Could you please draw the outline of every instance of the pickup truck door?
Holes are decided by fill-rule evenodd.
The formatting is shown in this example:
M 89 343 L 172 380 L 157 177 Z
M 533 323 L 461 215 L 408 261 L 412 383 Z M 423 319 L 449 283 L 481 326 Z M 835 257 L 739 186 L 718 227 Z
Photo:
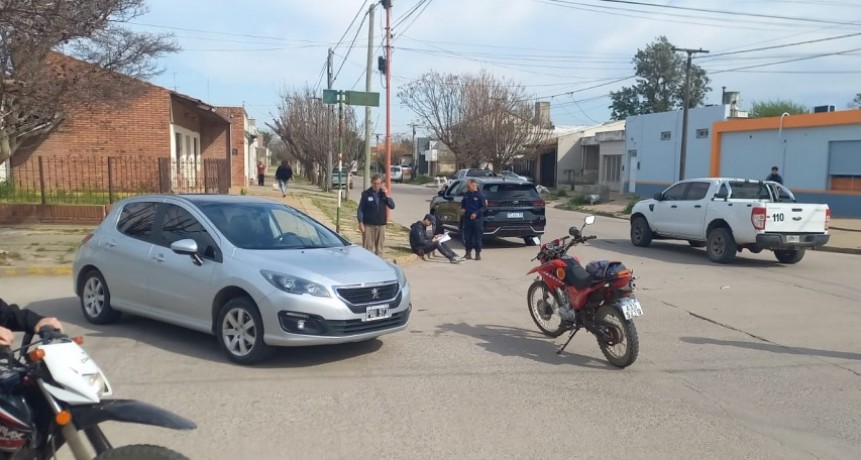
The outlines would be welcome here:
M 674 236 L 680 235 L 683 227 L 682 215 L 679 206 L 685 197 L 685 193 L 689 185 L 688 181 L 674 185 L 662 193 L 662 199 L 655 203 L 653 214 L 653 222 L 656 232 L 663 235 Z
M 678 224 L 678 235 L 690 239 L 696 240 L 702 238 L 704 234 L 704 224 L 707 206 L 706 197 L 711 186 L 710 182 L 691 182 L 685 193 L 685 199 L 678 202 L 677 214 L 680 216 Z

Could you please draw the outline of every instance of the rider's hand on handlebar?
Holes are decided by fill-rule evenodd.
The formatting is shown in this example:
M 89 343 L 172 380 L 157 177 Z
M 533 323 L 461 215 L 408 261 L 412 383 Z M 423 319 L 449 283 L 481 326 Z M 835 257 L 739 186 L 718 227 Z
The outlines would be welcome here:
M 62 331 L 63 329 L 62 325 L 58 319 L 54 317 L 45 317 L 38 322 L 35 327 L 34 330 L 35 333 L 39 333 L 41 329 L 47 327 L 51 329 Z

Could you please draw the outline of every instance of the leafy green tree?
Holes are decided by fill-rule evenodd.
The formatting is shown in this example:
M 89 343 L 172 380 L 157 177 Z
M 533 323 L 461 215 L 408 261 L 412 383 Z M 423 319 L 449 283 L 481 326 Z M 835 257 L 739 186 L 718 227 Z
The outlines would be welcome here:
M 609 93 L 613 101 L 609 107 L 612 111 L 611 118 L 618 120 L 633 115 L 664 112 L 682 108 L 684 104 L 684 89 L 686 60 L 683 55 L 673 50 L 673 46 L 665 36 L 660 36 L 644 49 L 638 50 L 632 61 L 634 65 L 637 81 L 634 85 Z M 710 80 L 705 70 L 692 63 L 690 75 L 689 109 L 702 104 L 706 95 L 710 90 Z
M 753 101 L 749 115 L 750 118 L 772 117 L 777 117 L 785 113 L 792 115 L 809 113 L 808 107 L 788 100 L 778 100 L 761 101 Z

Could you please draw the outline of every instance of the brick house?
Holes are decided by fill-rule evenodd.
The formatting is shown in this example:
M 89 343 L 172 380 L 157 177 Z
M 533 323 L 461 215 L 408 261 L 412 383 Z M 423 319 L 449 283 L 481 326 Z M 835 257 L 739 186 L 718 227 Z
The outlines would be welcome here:
M 243 107 L 219 107 L 215 110 L 231 122 L 230 132 L 231 136 L 230 153 L 231 175 L 231 186 L 246 186 L 252 183 L 256 184 L 256 167 L 259 155 L 258 150 L 260 143 L 260 138 L 255 119 L 250 118 Z M 266 158 L 262 155 L 259 159 L 266 164 Z
M 130 79 L 130 84 L 141 85 L 141 91 L 134 97 L 120 103 L 86 108 L 67 108 L 65 121 L 43 141 L 36 146 L 12 156 L 10 178 L 18 188 L 49 191 L 111 190 L 133 193 L 174 192 L 227 192 L 231 181 L 231 170 L 238 170 L 241 178 L 242 164 L 231 164 L 231 146 L 243 143 L 245 119 L 231 120 L 223 111 L 198 99 L 142 81 Z

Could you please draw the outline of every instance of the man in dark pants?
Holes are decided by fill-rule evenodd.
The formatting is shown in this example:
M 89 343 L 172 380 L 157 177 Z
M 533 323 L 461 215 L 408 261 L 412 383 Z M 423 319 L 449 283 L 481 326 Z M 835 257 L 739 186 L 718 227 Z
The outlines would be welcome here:
M 484 196 L 478 189 L 478 183 L 473 179 L 469 179 L 467 186 L 468 190 L 464 195 L 461 204 L 461 208 L 463 212 L 462 218 L 463 240 L 466 251 L 466 259 L 472 259 L 472 250 L 476 250 L 475 260 L 481 260 L 482 241 L 483 233 L 483 215 L 486 208 L 486 201 Z
M 36 333 L 43 327 L 47 326 L 55 329 L 62 330 L 62 325 L 55 317 L 44 317 L 28 309 L 21 310 L 16 304 L 8 304 L 2 299 L 0 299 L 0 346 L 11 346 L 14 339 L 14 332 L 30 331 Z
M 372 186 L 368 189 L 363 191 L 358 204 L 357 215 L 359 229 L 362 234 L 362 244 L 364 248 L 372 251 L 379 256 L 383 257 L 385 234 L 385 229 L 387 222 L 387 208 L 394 209 L 395 205 L 392 199 L 387 196 L 387 190 L 382 184 L 382 177 L 375 174 L 372 178 Z
M 422 220 L 415 223 L 410 226 L 410 244 L 412 251 L 424 259 L 425 256 L 438 249 L 453 264 L 459 263 L 460 259 L 445 242 L 440 241 L 436 234 L 432 240 L 427 237 L 427 227 L 434 224 L 435 220 L 434 216 L 427 214 Z

